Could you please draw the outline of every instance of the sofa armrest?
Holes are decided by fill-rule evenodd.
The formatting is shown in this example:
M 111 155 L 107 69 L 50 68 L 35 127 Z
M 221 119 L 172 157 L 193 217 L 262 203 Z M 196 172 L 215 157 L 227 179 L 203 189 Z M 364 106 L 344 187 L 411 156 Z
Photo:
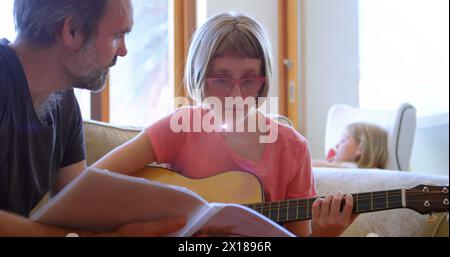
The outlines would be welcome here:
M 341 191 L 345 193 L 357 193 L 414 187 L 420 184 L 428 184 L 442 186 L 448 184 L 449 177 L 416 172 L 403 172 L 391 170 L 367 169 L 322 168 L 314 168 L 313 171 L 319 196 L 324 196 L 330 193 L 335 193 Z M 436 214 L 438 220 L 433 223 L 427 222 L 429 215 L 422 215 L 410 209 L 397 209 L 368 213 L 360 214 L 353 224 L 343 233 L 343 236 L 365 236 L 371 233 L 375 233 L 381 236 L 448 236 L 448 222 L 446 218 L 447 213 Z

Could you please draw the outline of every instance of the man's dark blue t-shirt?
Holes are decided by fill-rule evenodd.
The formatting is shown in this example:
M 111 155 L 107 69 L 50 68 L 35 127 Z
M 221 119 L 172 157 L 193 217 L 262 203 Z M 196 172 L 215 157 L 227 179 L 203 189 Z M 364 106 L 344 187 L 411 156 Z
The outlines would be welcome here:
M 39 201 L 51 188 L 56 179 L 60 168 L 85 160 L 85 151 L 82 118 L 79 107 L 72 89 L 55 93 L 57 100 L 45 114 L 43 119 L 39 119 L 33 104 L 25 74 L 16 52 L 8 46 L 8 41 L 0 38 L 0 209 L 27 216 Z

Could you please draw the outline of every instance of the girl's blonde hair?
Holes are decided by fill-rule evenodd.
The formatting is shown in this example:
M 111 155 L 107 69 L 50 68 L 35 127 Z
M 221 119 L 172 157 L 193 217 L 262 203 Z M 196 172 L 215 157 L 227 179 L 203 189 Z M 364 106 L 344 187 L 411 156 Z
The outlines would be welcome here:
M 263 76 L 266 77 L 266 82 L 259 93 L 258 97 L 267 97 L 272 80 L 272 72 L 271 49 L 268 36 L 262 26 L 255 20 L 243 14 L 225 13 L 221 13 L 211 18 L 197 30 L 190 45 L 185 71 L 184 79 L 190 96 L 200 103 L 205 98 L 204 87 L 204 81 L 211 67 L 212 61 L 215 57 L 219 57 L 230 52 L 244 58 L 261 59 Z
M 347 130 L 349 135 L 353 137 L 360 148 L 361 154 L 357 162 L 358 167 L 363 168 L 377 168 L 384 169 L 386 166 L 388 158 L 388 144 L 387 140 L 388 136 L 386 131 L 376 125 L 367 123 L 359 122 L 361 123 L 353 123 L 347 126 Z

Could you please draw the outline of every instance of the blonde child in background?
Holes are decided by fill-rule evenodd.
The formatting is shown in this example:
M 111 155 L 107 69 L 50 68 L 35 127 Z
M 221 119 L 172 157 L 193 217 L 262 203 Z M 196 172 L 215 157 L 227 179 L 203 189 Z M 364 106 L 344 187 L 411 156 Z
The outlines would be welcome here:
M 376 168 L 383 169 L 386 167 L 388 156 L 387 132 L 383 129 L 376 125 L 368 123 L 359 122 L 348 125 L 342 135 L 341 139 L 335 147 L 335 149 L 331 149 L 327 156 L 327 160 L 313 160 L 313 167 L 330 167 L 353 168 Z
M 232 170 L 239 170 L 249 172 L 257 176 L 263 184 L 266 202 L 295 198 L 308 198 L 316 196 L 315 182 L 311 170 L 311 159 L 307 140 L 292 128 L 275 122 L 257 110 L 262 103 L 261 97 L 267 97 L 272 80 L 272 62 L 270 56 L 271 51 L 267 34 L 259 23 L 245 15 L 222 13 L 211 18 L 197 30 L 190 46 L 185 73 L 185 79 L 189 93 L 198 102 L 207 104 L 180 108 L 174 113 L 150 126 L 135 138 L 114 150 L 93 165 L 98 168 L 106 169 L 127 174 L 131 174 L 154 162 L 165 163 L 172 169 L 187 177 L 196 178 L 204 178 Z M 353 200 L 351 196 L 339 193 L 315 200 L 312 209 L 312 220 L 289 223 L 285 225 L 290 231 L 300 236 L 338 236 L 348 227 L 356 216 L 352 214 Z M 193 118 L 214 117 L 213 122 L 219 122 L 221 130 L 207 131 L 202 127 L 201 131 L 174 131 L 173 125 L 180 121 L 182 117 L 190 117 L 188 128 L 195 128 Z M 255 119 L 263 122 L 271 131 L 259 128 L 255 131 L 249 130 L 249 125 L 244 126 L 244 131 L 236 131 L 236 125 Z M 226 98 L 236 99 L 240 98 L 254 100 L 256 106 L 225 106 Z M 261 142 L 261 137 L 269 134 L 277 134 L 276 141 L 268 143 Z M 216 114 L 222 112 L 231 113 L 233 118 L 231 126 L 228 119 L 222 119 Z M 217 100 L 223 105 L 211 107 L 209 97 Z M 344 199 L 345 203 L 343 210 L 339 208 Z M 239 118 L 238 112 L 244 112 L 243 118 Z

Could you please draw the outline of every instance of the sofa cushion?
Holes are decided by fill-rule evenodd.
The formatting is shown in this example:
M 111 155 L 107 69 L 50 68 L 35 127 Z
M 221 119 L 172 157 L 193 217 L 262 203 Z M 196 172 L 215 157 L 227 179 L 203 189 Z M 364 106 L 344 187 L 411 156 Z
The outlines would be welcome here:
M 357 193 L 414 187 L 420 184 L 438 185 L 442 186 L 448 184 L 448 176 L 439 176 L 426 173 L 412 172 L 403 172 L 391 170 L 367 169 L 316 168 L 313 171 L 319 196 L 325 196 L 330 193 L 335 193 L 341 191 L 345 193 Z M 375 233 L 381 236 L 448 236 L 448 225 L 447 214 L 436 214 L 437 220 L 432 223 L 426 222 L 430 215 L 422 215 L 410 209 L 396 209 L 391 210 L 360 214 L 353 224 L 344 232 L 343 236 L 366 236 L 370 233 Z
M 92 164 L 97 160 L 106 154 L 110 151 L 122 144 L 128 141 L 134 137 L 139 134 L 142 129 L 137 127 L 113 126 L 106 123 L 92 121 L 84 121 L 84 131 L 85 137 L 87 158 L 87 162 L 88 166 Z

